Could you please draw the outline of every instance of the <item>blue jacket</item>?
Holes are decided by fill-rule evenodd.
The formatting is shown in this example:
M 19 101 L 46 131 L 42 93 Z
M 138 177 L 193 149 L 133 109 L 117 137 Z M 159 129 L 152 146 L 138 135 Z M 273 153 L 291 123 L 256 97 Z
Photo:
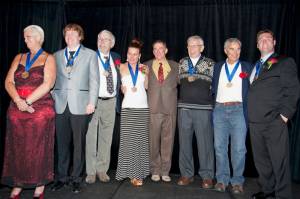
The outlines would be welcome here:
M 242 95 L 243 105 L 244 115 L 246 123 L 247 125 L 247 120 L 248 116 L 247 111 L 247 95 L 250 84 L 249 77 L 250 79 L 252 65 L 250 63 L 242 61 L 240 61 L 242 69 L 241 73 L 242 72 L 247 73 L 247 77 L 243 78 L 242 81 Z M 216 98 L 218 89 L 219 79 L 222 67 L 225 62 L 226 61 L 223 61 L 216 63 L 214 67 L 214 71 L 212 81 L 212 89 L 211 89 L 214 102 L 215 105 L 216 101 Z M 235 74 L 238 75 L 240 74 Z

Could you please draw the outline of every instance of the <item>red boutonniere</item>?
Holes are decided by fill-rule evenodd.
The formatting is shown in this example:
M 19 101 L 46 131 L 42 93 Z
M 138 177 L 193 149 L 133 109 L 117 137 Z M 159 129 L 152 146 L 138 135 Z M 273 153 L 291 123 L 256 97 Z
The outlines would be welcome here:
M 120 59 L 116 59 L 114 62 L 115 66 L 119 66 L 121 63 Z
M 272 58 L 270 58 L 267 62 L 268 68 L 267 66 L 268 71 L 274 63 L 275 65 L 278 61 L 278 59 L 274 57 Z
M 239 75 L 239 77 L 243 79 L 248 77 L 248 73 L 244 72 L 241 72 Z
M 142 74 L 146 74 L 147 72 L 147 68 L 146 67 L 148 66 L 142 65 L 140 66 L 139 67 L 139 71 L 143 72 L 142 73 Z

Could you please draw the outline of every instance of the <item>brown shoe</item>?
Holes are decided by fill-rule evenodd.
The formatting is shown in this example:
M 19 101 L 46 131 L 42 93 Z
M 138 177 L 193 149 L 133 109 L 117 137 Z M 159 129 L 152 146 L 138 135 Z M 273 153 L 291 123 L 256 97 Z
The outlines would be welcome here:
M 243 186 L 241 185 L 233 185 L 231 191 L 233 194 L 242 194 L 244 191 Z
M 213 188 L 213 180 L 209 178 L 205 179 L 203 179 L 202 184 L 202 188 L 205 189 L 209 189 Z
M 216 185 L 215 183 L 214 189 L 219 192 L 225 192 L 226 188 L 225 184 L 221 183 L 217 183 Z
M 91 184 L 95 183 L 96 179 L 96 175 L 87 175 L 85 179 L 86 183 Z
M 184 186 L 189 184 L 193 182 L 194 181 L 193 177 L 189 178 L 184 176 L 181 176 L 178 181 L 177 184 L 179 185 L 183 185 Z
M 101 182 L 105 182 L 106 183 L 110 181 L 110 177 L 104 172 L 97 172 L 97 176 Z

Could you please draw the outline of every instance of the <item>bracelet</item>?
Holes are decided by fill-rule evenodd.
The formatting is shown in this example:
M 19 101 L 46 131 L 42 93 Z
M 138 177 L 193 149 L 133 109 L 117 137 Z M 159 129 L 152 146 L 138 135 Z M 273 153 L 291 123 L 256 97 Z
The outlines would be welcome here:
M 31 104 L 33 103 L 28 102 L 26 98 L 25 100 L 25 103 L 29 106 L 33 105 Z

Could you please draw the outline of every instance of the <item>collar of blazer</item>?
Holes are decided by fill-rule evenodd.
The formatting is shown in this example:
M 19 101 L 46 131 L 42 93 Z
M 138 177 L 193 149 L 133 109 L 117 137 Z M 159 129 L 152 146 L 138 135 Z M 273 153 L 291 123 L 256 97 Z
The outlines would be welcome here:
M 270 70 L 273 66 L 273 65 L 278 63 L 279 62 L 281 58 L 278 54 L 274 53 L 263 63 L 262 68 L 263 66 L 262 70 L 263 68 L 262 72 L 266 72 Z

